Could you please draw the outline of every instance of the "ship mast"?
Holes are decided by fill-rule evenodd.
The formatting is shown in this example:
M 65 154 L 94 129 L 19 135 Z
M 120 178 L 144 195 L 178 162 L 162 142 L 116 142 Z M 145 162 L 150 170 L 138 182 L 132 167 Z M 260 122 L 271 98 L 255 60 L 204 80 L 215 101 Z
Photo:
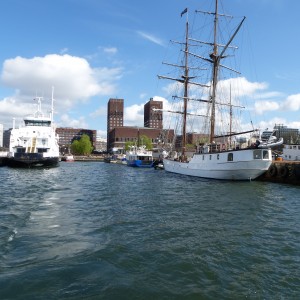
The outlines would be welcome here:
M 218 76 L 218 71 L 219 59 L 218 55 L 217 36 L 218 16 L 218 0 L 216 0 L 215 4 L 214 23 L 214 39 L 213 52 L 210 56 L 213 62 L 213 66 L 212 87 L 211 100 L 212 104 L 211 108 L 210 139 L 210 143 L 212 143 L 214 138 L 215 126 L 215 109 L 216 91 Z
M 214 34 L 213 53 L 209 54 L 212 61 L 213 65 L 212 86 L 211 99 L 212 104 L 211 109 L 211 115 L 210 138 L 210 143 L 213 143 L 215 134 L 215 113 L 216 97 L 216 93 L 220 63 L 221 59 L 225 58 L 224 54 L 227 49 L 229 48 L 231 43 L 236 35 L 240 29 L 245 19 L 245 17 L 244 17 L 231 37 L 225 46 L 222 46 L 223 48 L 220 54 L 218 54 L 218 45 L 217 36 L 218 18 L 219 16 L 218 11 L 218 0 L 215 1 L 214 24 Z M 225 15 L 220 15 L 223 16 L 227 16 Z M 226 66 L 221 66 L 224 67 Z
M 188 21 L 187 19 L 186 26 L 186 31 L 185 50 L 185 67 L 183 79 L 184 79 L 184 99 L 183 118 L 182 137 L 182 157 L 184 158 L 186 150 L 186 128 L 187 112 L 188 92 L 189 75 L 188 62 L 188 32 L 189 26 Z
M 232 141 L 232 135 L 231 137 L 232 129 L 232 114 L 233 116 L 232 109 L 231 94 L 231 83 L 230 86 L 230 119 L 229 134 L 230 134 L 229 141 L 229 145 L 231 149 Z

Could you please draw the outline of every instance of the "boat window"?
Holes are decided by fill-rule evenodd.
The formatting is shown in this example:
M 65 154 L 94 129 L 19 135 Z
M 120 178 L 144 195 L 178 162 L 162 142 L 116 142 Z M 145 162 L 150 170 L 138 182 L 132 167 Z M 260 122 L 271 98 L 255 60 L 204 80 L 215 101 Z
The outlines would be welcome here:
M 212 156 L 211 154 L 210 157 L 210 161 L 212 157 Z
M 217 154 L 217 160 L 219 160 L 219 154 Z
M 202 160 L 204 160 L 205 156 L 203 154 Z
M 269 159 L 269 154 L 268 150 L 263 150 L 263 159 Z
M 51 125 L 51 121 L 35 120 L 25 120 L 25 125 L 28 126 L 41 126 L 50 127 Z
M 233 161 L 233 153 L 228 153 L 228 159 L 226 160 L 230 161 Z
M 253 158 L 256 159 L 261 159 L 262 157 L 262 151 L 260 150 L 254 150 L 253 153 Z

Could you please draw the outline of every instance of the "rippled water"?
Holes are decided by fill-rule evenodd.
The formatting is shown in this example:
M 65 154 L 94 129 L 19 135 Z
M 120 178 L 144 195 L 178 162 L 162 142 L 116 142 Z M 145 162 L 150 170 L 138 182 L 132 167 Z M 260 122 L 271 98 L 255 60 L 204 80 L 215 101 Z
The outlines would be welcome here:
M 136 169 L 125 166 L 95 162 L 62 163 L 58 168 L 36 170 L 0 168 L 0 299 L 180 299 L 300 299 L 300 187 L 259 182 L 228 182 L 186 177 L 151 169 Z

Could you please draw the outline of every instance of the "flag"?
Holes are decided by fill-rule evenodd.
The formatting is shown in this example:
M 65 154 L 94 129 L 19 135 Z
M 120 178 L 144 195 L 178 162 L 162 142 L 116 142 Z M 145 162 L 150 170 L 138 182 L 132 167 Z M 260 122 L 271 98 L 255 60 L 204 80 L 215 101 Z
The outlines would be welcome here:
M 182 17 L 186 12 L 187 14 L 188 9 L 186 8 L 182 11 L 181 16 Z

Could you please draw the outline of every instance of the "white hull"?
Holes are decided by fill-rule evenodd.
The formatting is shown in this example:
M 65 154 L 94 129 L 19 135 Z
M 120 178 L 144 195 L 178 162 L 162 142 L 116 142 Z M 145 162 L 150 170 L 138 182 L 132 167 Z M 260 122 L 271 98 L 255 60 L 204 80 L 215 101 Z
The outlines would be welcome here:
M 282 155 L 284 160 L 293 161 L 299 161 L 300 159 L 300 145 L 298 144 L 288 144 L 284 145 L 284 146 Z
M 166 159 L 163 160 L 165 171 L 179 174 L 213 179 L 232 180 L 249 180 L 254 179 L 266 172 L 272 163 L 271 149 L 244 149 L 242 150 L 230 151 L 214 153 L 196 154 L 193 156 L 189 162 L 183 162 Z M 227 160 L 232 158 L 232 160 Z

